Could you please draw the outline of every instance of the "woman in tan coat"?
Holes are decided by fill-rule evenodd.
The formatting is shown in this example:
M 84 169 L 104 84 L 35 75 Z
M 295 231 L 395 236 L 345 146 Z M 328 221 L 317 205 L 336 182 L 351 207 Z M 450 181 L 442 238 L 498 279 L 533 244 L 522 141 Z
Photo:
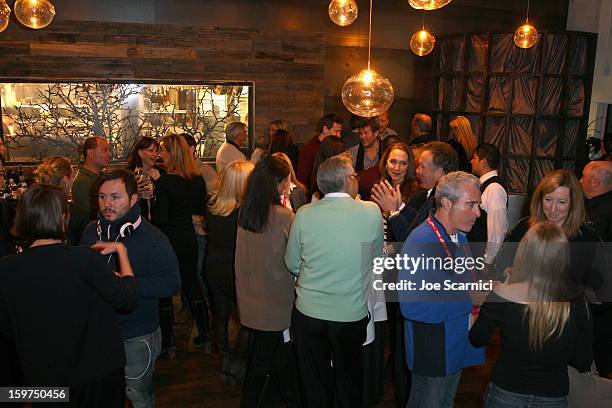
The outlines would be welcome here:
M 250 176 L 246 196 L 239 214 L 235 259 L 236 293 L 241 324 L 252 329 L 253 334 L 241 407 L 267 406 L 266 398 L 272 390 L 278 390 L 287 406 L 297 406 L 298 397 L 296 375 L 291 347 L 288 341 L 288 331 L 294 299 L 294 279 L 285 266 L 284 259 L 286 244 L 294 213 L 282 205 L 280 197 L 290 184 L 290 168 L 282 159 L 272 156 L 266 156 L 258 163 Z

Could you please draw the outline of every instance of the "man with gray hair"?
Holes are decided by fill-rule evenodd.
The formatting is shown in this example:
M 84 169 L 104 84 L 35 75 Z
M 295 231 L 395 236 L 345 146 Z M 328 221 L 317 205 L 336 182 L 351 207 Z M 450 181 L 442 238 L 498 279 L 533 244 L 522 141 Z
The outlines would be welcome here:
M 294 338 L 303 394 L 303 407 L 332 407 L 335 396 L 337 405 L 341 407 L 356 407 L 361 405 L 362 379 L 361 352 L 366 336 L 366 327 L 368 320 L 367 293 L 373 259 L 382 254 L 383 240 L 383 226 L 379 208 L 373 203 L 354 200 L 358 190 L 358 181 L 350 160 L 343 156 L 332 156 L 320 165 L 317 175 L 317 184 L 324 196 L 321 200 L 301 207 L 293 222 L 286 247 L 285 262 L 289 270 L 297 276 L 296 299 L 291 325 Z
M 402 248 L 402 257 L 412 259 L 424 259 L 410 270 L 400 268 L 398 276 L 399 282 L 409 281 L 415 285 L 416 290 L 400 292 L 400 307 L 404 320 L 406 362 L 412 373 L 412 385 L 407 408 L 433 407 L 452 407 L 462 369 L 468 366 L 483 364 L 485 360 L 484 348 L 474 348 L 469 341 L 468 334 L 472 309 L 472 304 L 468 291 L 456 285 L 450 290 L 444 283 L 458 284 L 468 283 L 472 273 L 466 261 L 471 258 L 467 244 L 466 232 L 470 230 L 480 215 L 480 181 L 474 176 L 464 172 L 450 172 L 439 179 L 435 193 L 436 209 L 432 211 L 425 221 L 410 233 Z M 447 268 L 449 261 L 454 267 Z M 479 265 L 473 261 L 472 267 Z M 427 290 L 425 284 L 431 285 Z
M 585 205 L 588 216 L 598 234 L 607 246 L 612 240 L 612 161 L 591 161 L 584 168 L 581 180 L 585 201 Z M 612 324 L 612 304 L 609 300 L 608 289 L 599 294 L 607 301 L 600 304 L 591 304 L 591 310 L 593 314 L 594 338 L 594 360 L 598 371 L 602 377 L 612 378 Z M 607 281 L 605 285 L 609 288 L 611 282 Z M 610 254 L 608 250 L 606 253 L 609 259 Z
M 431 142 L 435 140 L 435 136 L 431 134 L 432 120 L 430 116 L 422 113 L 415 113 L 411 121 L 410 146 L 423 144 Z
M 239 160 L 246 160 L 246 156 L 242 152 L 240 148 L 247 138 L 248 134 L 246 124 L 239 122 L 232 122 L 227 125 L 225 130 L 226 140 L 219 148 L 216 155 L 216 166 L 217 174 L 221 175 L 226 166 L 231 162 Z
M 586 210 L 589 218 L 598 233 L 604 242 L 612 242 L 612 162 L 608 161 L 592 161 L 585 166 L 581 180 L 580 179 L 586 201 Z

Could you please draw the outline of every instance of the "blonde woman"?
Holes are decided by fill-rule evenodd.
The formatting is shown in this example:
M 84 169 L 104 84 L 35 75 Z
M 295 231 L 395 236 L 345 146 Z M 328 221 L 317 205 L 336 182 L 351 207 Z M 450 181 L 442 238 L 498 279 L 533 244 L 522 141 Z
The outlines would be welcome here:
M 206 187 L 184 137 L 172 134 L 164 137 L 161 141 L 161 157 L 167 173 L 160 176 L 156 184 L 156 195 L 153 210 L 153 221 L 168 237 L 178 258 L 183 291 L 191 305 L 191 310 L 198 329 L 198 337 L 194 338 L 193 343 L 196 348 L 204 348 L 206 352 L 210 352 L 211 346 L 208 310 L 197 268 L 197 259 L 198 251 L 195 232 L 192 220 L 192 214 L 202 214 L 206 196 Z M 172 301 L 167 299 L 160 303 L 163 345 L 162 349 L 174 347 L 172 328 Z
M 242 329 L 237 344 L 238 353 L 230 354 L 228 334 L 228 326 L 233 309 L 236 303 L 235 286 L 234 260 L 236 241 L 238 211 L 242 204 L 246 192 L 247 180 L 254 166 L 251 162 L 245 161 L 230 162 L 221 175 L 217 190 L 211 197 L 206 208 L 208 235 L 205 275 L 207 285 L 214 304 L 213 324 L 216 344 L 222 355 L 222 364 L 221 373 L 223 381 L 234 383 L 239 382 L 244 376 L 244 358 L 246 353 L 245 336 L 246 332 Z
M 303 184 L 298 181 L 291 161 L 287 154 L 280 152 L 272 153 L 272 156 L 279 158 L 289 165 L 290 173 L 290 178 L 289 191 L 284 193 L 281 197 L 281 201 L 284 206 L 296 212 L 302 205 L 306 204 L 306 189 Z
M 448 142 L 457 152 L 459 160 L 459 170 L 468 172 L 471 172 L 470 160 L 477 146 L 477 139 L 473 133 L 469 120 L 464 116 L 457 116 L 450 121 L 451 138 Z
M 508 283 L 497 285 L 481 308 L 478 318 L 470 331 L 470 340 L 474 346 L 481 347 L 488 343 L 499 326 L 501 336 L 502 352 L 493 370 L 492 377 L 485 396 L 485 408 L 504 408 L 530 406 L 553 407 L 567 407 L 568 383 L 567 365 L 571 364 L 580 371 L 588 369 L 593 359 L 593 330 L 591 318 L 587 305 L 582 297 L 573 297 L 568 289 L 569 250 L 566 236 L 560 227 L 551 222 L 545 221 L 533 226 L 524 236 L 519 246 Z
M 53 185 L 61 188 L 67 196 L 69 196 L 73 181 L 73 171 L 69 160 L 60 156 L 55 156 L 47 159 L 38 166 L 35 171 L 35 178 L 37 183 L 44 184 Z
M 577 177 L 572 173 L 566 170 L 555 170 L 542 179 L 533 193 L 530 205 L 530 216 L 521 219 L 510 232 L 507 237 L 498 262 L 498 270 L 502 271 L 511 264 L 515 246 L 509 243 L 519 242 L 530 228 L 541 222 L 547 221 L 553 223 L 562 229 L 568 241 L 573 244 L 570 248 L 571 278 L 575 283 L 592 287 L 597 286 L 596 280 L 599 274 L 593 266 L 596 258 L 596 252 L 601 241 L 600 237 L 587 221 L 582 189 Z

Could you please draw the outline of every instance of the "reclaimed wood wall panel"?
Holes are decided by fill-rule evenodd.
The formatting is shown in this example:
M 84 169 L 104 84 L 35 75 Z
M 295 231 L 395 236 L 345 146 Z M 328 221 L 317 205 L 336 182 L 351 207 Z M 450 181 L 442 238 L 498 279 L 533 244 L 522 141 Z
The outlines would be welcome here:
M 254 134 L 255 138 L 267 131 L 268 123 L 275 119 L 286 119 L 293 128 L 297 142 L 307 141 L 312 136 L 316 122 L 323 114 L 324 92 L 325 36 L 320 33 L 312 33 L 249 29 L 187 27 L 171 25 L 73 21 L 58 21 L 41 31 L 27 30 L 17 24 L 11 24 L 7 30 L 0 34 L 0 81 L 21 80 L 70 80 L 225 81 L 251 81 L 255 88 Z

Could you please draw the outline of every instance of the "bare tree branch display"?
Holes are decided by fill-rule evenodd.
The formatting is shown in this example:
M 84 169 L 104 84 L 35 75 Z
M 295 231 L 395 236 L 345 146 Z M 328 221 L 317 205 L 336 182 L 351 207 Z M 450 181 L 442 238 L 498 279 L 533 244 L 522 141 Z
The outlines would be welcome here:
M 183 86 L 177 94 L 176 88 L 152 88 L 143 92 L 145 108 L 142 119 L 145 125 L 142 130 L 142 134 L 158 139 L 169 132 L 178 133 L 190 133 L 197 141 L 196 150 L 201 157 L 213 157 L 217 149 L 224 141 L 224 131 L 226 124 L 235 121 L 239 121 L 241 116 L 240 105 L 246 97 L 242 96 L 242 86 L 224 86 L 219 85 L 206 87 L 198 86 Z M 226 95 L 226 105 L 223 113 L 214 95 Z
M 239 120 L 243 114 L 240 108 L 247 98 L 242 92 L 243 86 L 201 85 L 174 86 L 169 85 L 103 84 L 97 83 L 63 83 L 38 85 L 34 94 L 11 107 L 3 107 L 3 114 L 8 115 L 15 124 L 13 134 L 5 135 L 5 139 L 13 149 L 19 149 L 34 159 L 43 159 L 51 155 L 63 155 L 77 160 L 80 148 L 85 139 L 93 135 L 102 136 L 108 141 L 115 160 L 125 160 L 134 142 L 142 136 L 150 136 L 158 140 L 169 132 L 192 134 L 198 143 L 197 150 L 202 157 L 213 157 L 218 147 L 224 140 L 224 128 L 227 123 Z

